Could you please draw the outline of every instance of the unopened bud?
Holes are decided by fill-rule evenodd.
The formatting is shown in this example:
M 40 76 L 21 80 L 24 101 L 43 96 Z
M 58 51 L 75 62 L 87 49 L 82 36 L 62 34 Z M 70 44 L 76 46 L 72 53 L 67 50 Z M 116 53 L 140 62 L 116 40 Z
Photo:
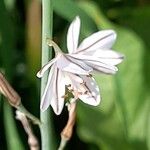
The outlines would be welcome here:
M 8 100 L 8 101 L 10 104 L 11 105 L 15 107 L 19 106 L 21 102 L 21 98 L 20 97 L 17 93 L 12 87 L 9 83 L 5 78 L 3 74 L 1 72 L 0 75 L 0 91 Z

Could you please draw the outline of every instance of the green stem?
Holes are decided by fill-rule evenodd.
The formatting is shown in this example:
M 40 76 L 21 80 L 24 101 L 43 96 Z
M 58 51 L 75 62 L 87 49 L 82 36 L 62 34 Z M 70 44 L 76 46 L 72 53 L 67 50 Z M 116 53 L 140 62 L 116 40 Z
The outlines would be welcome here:
M 22 102 L 20 105 L 16 107 L 17 109 L 18 110 L 23 113 L 24 113 L 24 114 L 27 118 L 31 119 L 31 121 L 35 124 L 39 125 L 40 127 L 41 123 L 40 120 L 30 113 L 22 104 Z
M 64 150 L 65 147 L 68 141 L 68 139 L 66 139 L 63 137 L 61 137 L 61 140 L 58 150 Z
M 4 112 L 4 122 L 5 132 L 7 145 L 7 149 L 10 150 L 24 150 L 26 149 L 23 144 L 20 138 L 19 131 L 17 131 L 17 128 L 16 123 L 14 119 L 14 115 L 11 107 L 5 100 L 4 103 L 4 107 L 3 105 L 4 109 L 3 108 Z
M 47 38 L 52 38 L 52 33 L 53 15 L 52 0 L 42 0 L 42 66 L 46 64 L 50 59 L 51 55 L 51 51 L 48 45 L 47 44 Z M 42 146 L 41 144 L 42 150 L 53 150 L 52 133 L 52 128 L 50 109 L 47 109 L 47 111 L 43 112 L 40 113 L 40 117 L 42 124 L 40 129 L 41 131 L 41 138 Z M 48 73 L 45 73 L 44 77 L 42 78 L 41 85 L 41 96 L 42 96 L 46 86 L 47 81 Z

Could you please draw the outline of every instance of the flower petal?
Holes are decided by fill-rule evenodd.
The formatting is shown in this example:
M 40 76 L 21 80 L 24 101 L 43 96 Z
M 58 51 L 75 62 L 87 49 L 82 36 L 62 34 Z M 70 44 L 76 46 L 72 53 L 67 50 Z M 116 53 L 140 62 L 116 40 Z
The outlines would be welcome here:
M 69 53 L 72 53 L 76 51 L 78 45 L 78 41 L 80 29 L 80 18 L 77 16 L 71 24 L 68 30 L 67 37 L 67 46 Z
M 102 30 L 104 31 L 100 31 L 95 33 L 83 40 L 83 41 L 80 45 L 77 50 L 77 54 L 78 53 L 86 51 L 90 51 L 98 49 L 107 49 L 111 48 L 115 41 L 116 37 L 116 33 L 112 30 Z
M 68 59 L 75 64 L 82 67 L 83 68 L 85 69 L 83 70 L 88 70 L 86 71 L 91 72 L 93 69 L 82 61 L 83 60 L 78 60 L 75 58 L 69 56 L 69 55 L 70 54 L 66 55 L 67 60 Z
M 103 50 L 105 51 L 101 50 L 99 51 L 95 51 L 95 53 L 93 53 L 93 57 L 94 56 L 98 57 L 101 61 L 107 64 L 114 65 L 116 65 L 122 62 L 124 58 L 125 57 L 121 54 L 117 52 L 110 50 Z
M 72 92 L 74 96 L 75 99 L 80 99 L 84 102 L 91 105 L 95 106 L 99 104 L 100 102 L 100 94 L 98 85 L 96 83 L 95 79 L 92 77 L 88 75 L 89 76 L 82 75 L 78 75 L 70 74 L 69 72 L 68 76 L 69 76 L 72 83 L 71 85 L 72 85 L 73 92 Z
M 66 56 L 68 55 L 64 56 L 66 55 L 62 56 L 61 56 L 57 62 L 57 67 L 62 70 L 65 71 L 77 74 L 88 75 L 91 70 L 90 70 L 91 68 L 90 67 L 86 65 L 81 62 L 81 64 L 76 63 L 71 59 Z
M 84 86 L 84 87 L 86 90 L 86 92 L 82 94 L 79 94 L 79 99 L 80 99 L 85 103 L 86 103 L 90 105 L 97 106 L 100 102 L 100 93 L 99 88 L 94 78 L 93 77 L 81 76 L 85 83 L 82 85 L 80 86 Z
M 97 49 L 99 50 L 89 51 L 91 52 L 86 52 L 86 51 L 83 53 L 81 54 L 91 56 L 99 58 L 99 60 L 107 64 L 114 65 L 116 65 L 122 62 L 124 58 L 125 57 L 121 54 L 112 50 L 105 50 Z
M 37 73 L 37 77 L 40 78 L 44 75 L 45 71 L 47 71 L 51 66 L 51 65 L 55 63 L 59 57 L 56 57 L 54 58 L 42 67 L 42 69 Z
M 89 66 L 93 67 L 93 71 L 106 74 L 115 74 L 118 70 L 119 69 L 115 66 L 113 66 L 103 63 L 99 63 L 90 61 L 86 61 L 86 62 Z
M 72 81 L 73 80 L 78 83 L 83 83 L 83 79 L 78 75 L 69 73 L 67 73 L 67 75 L 70 79 Z
M 45 90 L 42 97 L 40 107 L 41 110 L 44 111 L 49 107 L 51 100 L 55 98 L 53 90 L 54 82 L 53 84 L 54 80 L 55 76 L 54 77 L 55 74 L 54 73 L 55 69 L 54 66 L 52 66 L 50 72 L 49 73 L 47 85 L 46 84 Z
M 51 105 L 54 111 L 58 116 L 62 111 L 64 104 L 65 88 L 65 81 L 64 77 L 65 79 L 63 72 L 57 68 L 56 67 L 56 71 L 54 83 L 55 84 L 54 89 L 53 88 L 56 97 L 54 97 L 56 98 L 51 100 Z
M 74 54 L 68 54 L 69 56 L 75 59 L 83 61 L 89 66 L 93 68 L 93 70 L 103 73 L 109 74 L 113 74 L 117 72 L 115 71 L 118 71 L 117 67 L 113 66 L 114 65 L 107 64 L 104 62 L 103 61 L 103 60 L 98 58 L 86 55 Z

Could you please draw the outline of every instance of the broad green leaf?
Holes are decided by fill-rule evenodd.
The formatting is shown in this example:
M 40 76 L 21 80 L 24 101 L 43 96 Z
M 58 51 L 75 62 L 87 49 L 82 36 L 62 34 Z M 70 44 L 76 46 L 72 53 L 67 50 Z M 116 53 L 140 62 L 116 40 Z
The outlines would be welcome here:
M 125 59 L 123 63 L 119 65 L 119 70 L 116 76 L 112 76 L 96 75 L 96 78 L 99 84 L 101 89 L 102 101 L 100 106 L 96 107 L 89 107 L 85 105 L 80 105 L 79 109 L 78 118 L 78 128 L 79 134 L 83 139 L 94 142 L 98 145 L 103 149 L 115 149 L 115 150 L 124 148 L 125 149 L 146 149 L 144 142 L 146 134 L 145 125 L 147 117 L 147 112 L 148 110 L 146 102 L 144 88 L 142 88 L 143 84 L 143 65 L 142 61 L 143 57 L 144 45 L 141 39 L 132 31 L 118 26 L 108 21 L 98 8 L 95 3 L 89 2 L 83 2 L 78 4 L 82 9 L 86 11 L 89 16 L 94 20 L 97 25 L 98 29 L 113 29 L 117 32 L 118 36 L 117 42 L 114 48 L 115 49 L 125 54 Z
M 149 52 L 150 47 L 149 36 L 150 32 L 149 28 L 150 20 L 148 19 L 146 19 L 150 17 L 150 7 L 148 6 L 144 7 L 138 7 L 134 9 L 125 9 L 119 10 L 119 14 L 118 18 L 119 22 L 120 22 L 127 26 L 131 28 L 143 39 L 145 44 L 145 48 L 143 52 L 144 53 L 143 58 L 143 76 L 144 82 L 142 86 L 143 89 L 149 93 L 150 85 L 150 78 L 149 80 L 150 72 L 150 50 Z M 149 109 L 150 103 L 150 98 L 149 96 L 145 98 L 147 100 L 143 101 L 144 97 L 141 98 L 142 105 L 141 106 L 138 111 L 136 115 L 135 123 L 132 127 L 131 130 L 133 131 L 134 137 L 135 137 L 137 133 L 139 134 L 141 133 L 141 137 L 144 137 L 146 133 L 147 143 L 149 146 L 149 125 L 150 127 L 149 118 L 150 118 L 148 114 L 150 113 L 150 107 Z M 142 128 L 145 132 L 139 132 L 141 129 Z M 139 125 L 142 127 L 140 128 L 137 128 L 137 127 Z M 135 127 L 136 125 L 136 128 Z
M 69 0 L 53 0 L 54 13 L 55 11 L 57 14 L 71 22 L 75 17 L 75 16 L 79 15 L 81 19 L 83 24 L 82 33 L 84 33 L 84 35 L 86 35 L 90 33 L 94 28 L 95 30 L 95 25 L 93 21 L 91 21 L 90 17 L 80 8 L 78 7 L 77 3 L 73 2 L 75 1 Z
M 145 87 L 148 87 L 150 90 L 150 77 L 149 79 L 150 73 L 150 49 L 150 44 L 149 40 L 150 30 L 149 26 L 150 22 L 150 19 L 147 18 L 150 18 L 150 6 L 146 6 L 144 7 L 138 7 L 134 9 L 123 9 L 118 11 L 118 19 L 120 23 L 125 25 L 133 29 L 144 41 L 146 48 L 145 46 L 144 55 L 143 63 L 144 65 L 144 71 L 145 83 Z

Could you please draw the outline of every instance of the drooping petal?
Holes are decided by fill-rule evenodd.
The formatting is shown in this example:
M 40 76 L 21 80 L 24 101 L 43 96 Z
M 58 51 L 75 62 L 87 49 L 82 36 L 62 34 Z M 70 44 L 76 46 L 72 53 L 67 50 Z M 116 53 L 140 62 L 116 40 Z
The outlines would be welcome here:
M 73 93 L 75 99 L 80 99 L 84 102 L 91 105 L 96 106 L 100 103 L 100 94 L 98 85 L 97 85 L 95 80 L 92 76 L 88 75 L 89 76 L 81 75 L 76 75 L 68 73 L 66 74 L 69 76 L 72 83 L 71 83 L 73 91 L 72 93 Z
M 67 73 L 67 76 L 69 76 L 70 80 L 73 80 L 78 83 L 83 83 L 84 81 L 83 80 L 79 75 L 75 74 Z
M 116 33 L 112 30 L 102 30 L 104 31 L 100 31 L 95 33 L 83 40 L 83 41 L 80 45 L 77 50 L 77 54 L 78 53 L 86 51 L 90 51 L 98 49 L 107 49 L 111 48 L 115 41 L 116 37 Z
M 107 64 L 114 65 L 116 65 L 122 62 L 124 58 L 125 57 L 121 54 L 117 52 L 111 50 L 107 50 L 103 51 L 103 50 L 98 51 L 98 50 L 94 52 L 96 53 L 93 53 L 93 56 L 97 57 L 103 62 Z
M 57 61 L 58 57 L 56 57 L 54 58 L 42 67 L 41 70 L 37 73 L 37 77 L 41 78 L 43 76 L 45 72 L 46 71 L 50 68 L 52 64 L 53 64 Z
M 124 58 L 125 57 L 121 54 L 112 50 L 105 50 L 97 49 L 99 50 L 95 50 L 88 52 L 84 51 L 86 52 L 82 53 L 82 55 L 86 55 L 95 57 L 99 58 L 99 60 L 107 64 L 114 65 L 116 65 L 122 62 Z
M 64 55 L 65 56 L 61 56 L 57 62 L 57 67 L 62 70 L 68 72 L 74 73 L 77 74 L 88 75 L 91 70 L 90 71 L 91 68 L 84 64 L 83 67 L 81 64 L 75 63 L 73 62 L 75 61 L 73 61 Z
M 68 30 L 67 37 L 67 46 L 69 53 L 72 53 L 76 51 L 78 45 L 78 41 L 80 29 L 80 18 L 77 16 L 71 24 Z
M 54 82 L 53 84 L 55 77 L 55 68 L 56 67 L 52 66 L 50 72 L 49 71 L 48 81 L 43 94 L 42 97 L 40 107 L 41 110 L 44 111 L 48 108 L 52 99 L 55 99 L 54 93 L 55 94 L 53 91 L 54 86 Z
M 54 111 L 58 116 L 62 111 L 64 104 L 65 88 L 65 79 L 64 79 L 65 77 L 62 71 L 57 68 L 56 67 L 56 71 L 54 83 L 55 84 L 54 89 L 53 88 L 56 97 L 54 97 L 56 98 L 51 100 L 51 105 Z
M 86 103 L 90 105 L 97 106 L 100 102 L 100 93 L 98 85 L 96 83 L 95 79 L 92 77 L 85 76 L 81 76 L 84 81 L 84 84 L 81 84 L 80 87 L 83 86 L 82 89 L 84 86 L 84 90 L 86 90 L 84 93 L 80 94 L 79 93 L 79 98 L 85 103 Z
M 88 70 L 86 71 L 91 72 L 93 69 L 85 63 L 82 61 L 69 56 L 70 55 L 66 55 L 66 58 L 75 64 L 82 67 L 83 68 L 85 69 L 83 70 Z
M 117 72 L 115 71 L 118 71 L 117 67 L 113 66 L 114 65 L 106 64 L 106 63 L 102 61 L 103 60 L 95 57 L 94 57 L 86 55 L 74 54 L 68 54 L 69 56 L 75 59 L 82 61 L 86 62 L 84 63 L 91 67 L 97 72 L 97 71 L 103 73 L 109 74 L 113 74 Z
M 103 63 L 98 63 L 90 61 L 86 61 L 86 62 L 89 66 L 93 67 L 93 71 L 97 73 L 98 71 L 98 73 L 111 74 L 115 74 L 118 70 L 119 69 L 115 66 L 112 66 L 107 64 L 107 65 Z

